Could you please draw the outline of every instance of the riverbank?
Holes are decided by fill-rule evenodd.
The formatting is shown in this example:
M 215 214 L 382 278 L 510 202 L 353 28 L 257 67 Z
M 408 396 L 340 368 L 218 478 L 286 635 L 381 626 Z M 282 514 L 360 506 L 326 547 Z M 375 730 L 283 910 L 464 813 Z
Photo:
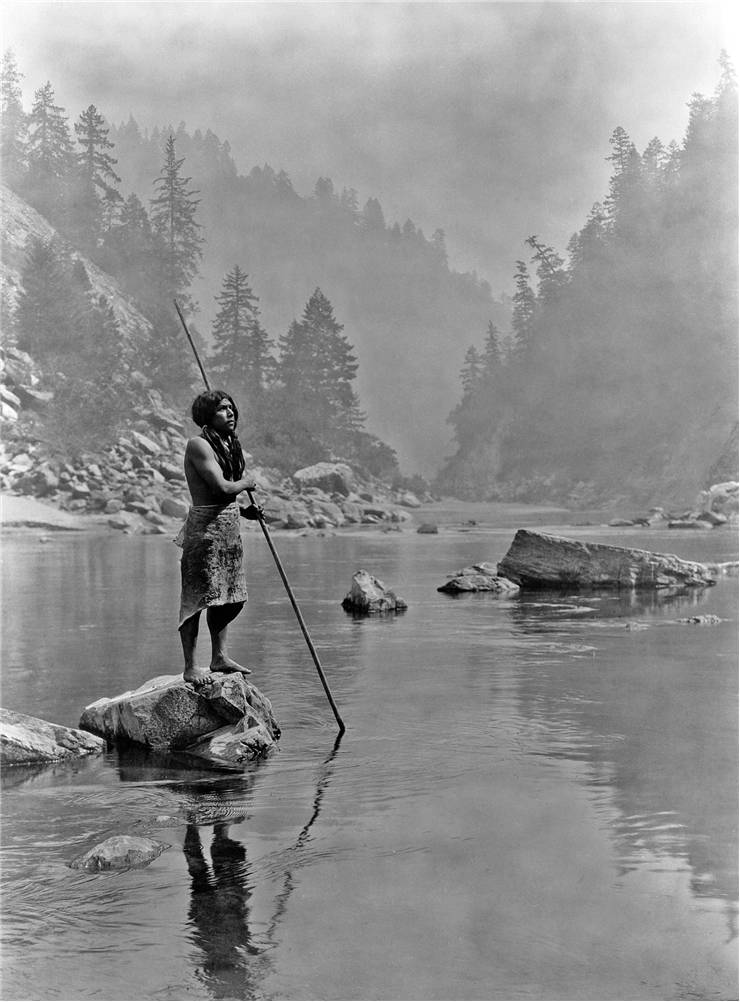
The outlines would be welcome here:
M 106 516 L 84 513 L 69 513 L 31 496 L 22 496 L 5 493 L 0 493 L 0 526 L 3 531 L 45 530 L 56 531 L 108 531 Z

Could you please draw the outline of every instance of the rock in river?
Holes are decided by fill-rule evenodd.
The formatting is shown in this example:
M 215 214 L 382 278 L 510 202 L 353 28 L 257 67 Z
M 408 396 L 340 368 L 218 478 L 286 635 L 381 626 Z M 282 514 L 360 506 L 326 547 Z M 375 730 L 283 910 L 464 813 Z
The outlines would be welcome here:
M 102 754 L 105 750 L 105 741 L 85 731 L 62 726 L 7 709 L 0 709 L 0 763 L 1 767 L 39 763 L 50 763 L 92 755 Z
M 84 708 L 79 727 L 99 735 L 113 743 L 129 743 L 153 749 L 180 751 L 218 763 L 237 765 L 272 751 L 281 733 L 269 700 L 240 674 L 215 673 L 212 685 L 195 688 L 184 681 L 181 675 L 160 676 L 149 681 L 137 689 L 111 698 L 101 698 Z
M 96 872 L 108 870 L 122 870 L 145 867 L 171 846 L 144 837 L 121 835 L 110 837 L 75 859 L 69 864 L 71 868 Z
M 654 589 L 703 587 L 715 584 L 715 580 L 706 565 L 681 559 L 673 555 L 595 543 L 588 543 L 529 530 L 519 529 L 508 551 L 498 566 L 498 572 L 526 589 L 566 588 L 575 589 Z
M 346 611 L 361 614 L 371 614 L 402 611 L 407 609 L 407 603 L 392 591 L 386 588 L 382 581 L 361 569 L 353 575 L 351 589 L 342 601 L 342 606 Z
M 519 591 L 519 586 L 507 578 L 499 574 L 495 565 L 485 562 L 467 567 L 455 572 L 448 581 L 437 589 L 439 592 L 453 593 L 487 591 L 499 594 L 513 594 Z

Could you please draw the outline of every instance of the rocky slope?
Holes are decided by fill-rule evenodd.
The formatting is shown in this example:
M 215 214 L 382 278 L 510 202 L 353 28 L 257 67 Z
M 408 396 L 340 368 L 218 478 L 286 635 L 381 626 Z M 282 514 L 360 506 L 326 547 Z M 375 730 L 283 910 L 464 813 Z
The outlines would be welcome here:
M 28 419 L 43 409 L 44 401 L 33 396 L 33 362 L 28 356 L 12 348 L 3 352 L 0 389 L 5 393 L 5 411 L 0 426 L 0 492 L 39 499 L 64 512 L 104 516 L 100 521 L 124 532 L 165 533 L 186 514 L 189 500 L 182 463 L 187 436 L 196 434 L 154 389 L 142 392 L 143 406 L 127 432 L 100 453 L 83 453 L 74 461 L 51 453 Z M 408 509 L 420 506 L 420 500 L 409 492 L 394 492 L 379 481 L 360 477 L 345 463 L 322 463 L 296 471 L 289 478 L 274 470 L 257 467 L 249 455 L 246 462 L 257 483 L 256 499 L 264 506 L 267 524 L 283 529 L 328 528 L 357 524 L 393 525 L 408 517 Z
M 15 347 L 6 334 L 0 353 L 0 492 L 41 499 L 61 512 L 102 515 L 111 526 L 127 532 L 166 532 L 170 521 L 184 516 L 189 500 L 181 463 L 187 438 L 198 431 L 155 390 L 149 387 L 143 373 L 132 373 L 141 405 L 123 435 L 98 452 L 83 452 L 73 459 L 55 452 L 46 442 L 44 418 L 53 396 L 44 386 L 43 374 L 31 356 Z M 299 471 L 291 478 L 272 470 L 256 468 L 247 460 L 258 484 L 258 499 L 264 504 L 267 522 L 279 528 L 324 528 L 350 524 L 398 522 L 404 518 L 404 508 L 419 506 L 419 500 L 406 493 L 394 493 L 378 481 L 361 479 L 343 463 L 336 469 Z M 0 304 L 5 320 L 11 315 L 22 287 L 22 275 L 28 238 L 61 239 L 45 219 L 13 193 L 0 184 L 0 211 L 3 221 L 2 252 L 0 263 Z M 133 341 L 151 330 L 149 323 L 117 286 L 114 280 L 81 254 L 74 254 L 84 266 L 94 292 L 110 302 L 123 336 Z

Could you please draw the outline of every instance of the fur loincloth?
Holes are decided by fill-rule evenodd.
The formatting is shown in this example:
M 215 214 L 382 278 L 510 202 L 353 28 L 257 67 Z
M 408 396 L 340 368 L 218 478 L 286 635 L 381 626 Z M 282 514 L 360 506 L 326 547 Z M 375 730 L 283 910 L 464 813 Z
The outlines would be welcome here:
M 181 578 L 182 584 L 179 625 L 207 607 L 247 601 L 247 587 L 243 567 L 243 548 L 240 533 L 240 518 L 238 505 L 234 502 L 227 505 L 195 506 L 190 508 L 184 525 L 175 541 L 183 550 L 181 561 Z

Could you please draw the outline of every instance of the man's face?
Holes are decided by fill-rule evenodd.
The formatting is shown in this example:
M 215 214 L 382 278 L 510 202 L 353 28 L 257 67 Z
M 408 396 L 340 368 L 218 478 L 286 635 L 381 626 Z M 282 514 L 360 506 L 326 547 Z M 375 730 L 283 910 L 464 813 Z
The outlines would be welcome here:
M 213 416 L 210 421 L 211 428 L 218 434 L 224 436 L 234 432 L 235 424 L 235 415 L 233 406 L 231 402 L 228 398 L 223 398 L 219 404 Z

